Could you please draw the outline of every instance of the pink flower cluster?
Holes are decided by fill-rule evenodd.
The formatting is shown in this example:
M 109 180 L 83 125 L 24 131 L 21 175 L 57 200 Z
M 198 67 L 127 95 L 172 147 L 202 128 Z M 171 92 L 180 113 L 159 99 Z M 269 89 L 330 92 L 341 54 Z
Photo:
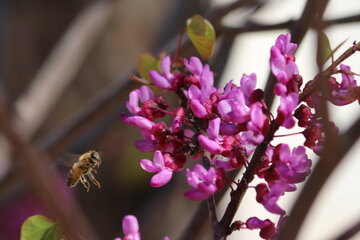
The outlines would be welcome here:
M 261 89 L 256 89 L 256 74 L 243 75 L 238 86 L 232 80 L 223 88 L 214 87 L 214 75 L 208 64 L 203 65 L 198 57 L 182 60 L 182 65 L 174 67 L 169 56 L 162 58 L 161 71 L 153 70 L 149 72 L 153 85 L 162 90 L 173 92 L 178 98 L 177 106 L 171 106 L 163 95 L 156 96 L 148 86 L 143 86 L 132 91 L 126 104 L 130 114 L 122 114 L 122 120 L 126 123 L 139 128 L 142 139 L 135 142 L 135 146 L 142 152 L 154 152 L 154 160 L 142 159 L 140 165 L 146 171 L 154 174 L 149 184 L 154 187 L 161 187 L 170 181 L 174 173 L 182 171 L 188 159 L 197 160 L 205 158 L 211 165 L 206 168 L 198 162 L 192 170 L 186 169 L 187 181 L 192 188 L 183 195 L 190 200 L 204 200 L 221 189 L 226 181 L 226 172 L 247 166 L 249 157 L 258 145 L 262 143 L 270 131 L 270 125 L 276 123 L 278 127 L 293 128 L 296 123 L 304 129 L 303 133 L 305 139 L 304 145 L 291 149 L 287 144 L 269 145 L 255 174 L 266 181 L 255 187 L 257 195 L 256 200 L 264 206 L 269 212 L 280 215 L 283 220 L 287 212 L 277 204 L 279 198 L 287 192 L 296 190 L 296 184 L 302 182 L 310 173 L 311 161 L 307 156 L 305 146 L 318 153 L 321 151 L 324 138 L 319 111 L 319 98 L 322 93 L 316 92 L 304 100 L 303 104 L 299 105 L 299 96 L 302 92 L 301 87 L 303 82 L 293 55 L 298 45 L 290 42 L 291 34 L 279 35 L 271 50 L 270 65 L 277 82 L 273 91 L 280 99 L 276 117 L 271 114 L 263 99 L 264 94 Z M 339 105 L 348 104 L 359 98 L 357 92 L 359 88 L 349 67 L 342 64 L 339 71 L 342 75 L 342 82 L 338 83 L 334 77 L 330 77 L 330 102 Z M 276 234 L 278 228 L 269 220 L 260 220 L 252 217 L 245 224 L 248 229 L 261 229 L 261 238 L 270 239 Z M 166 122 L 160 119 L 170 115 L 170 120 Z M 338 131 L 334 124 L 334 132 Z

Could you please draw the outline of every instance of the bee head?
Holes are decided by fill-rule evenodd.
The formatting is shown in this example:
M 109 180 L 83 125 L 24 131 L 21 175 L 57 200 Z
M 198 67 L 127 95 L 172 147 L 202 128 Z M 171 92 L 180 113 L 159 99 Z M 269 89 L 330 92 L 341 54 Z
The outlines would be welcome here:
M 90 156 L 89 161 L 93 164 L 97 164 L 98 166 L 101 162 L 100 154 L 96 151 L 90 151 Z

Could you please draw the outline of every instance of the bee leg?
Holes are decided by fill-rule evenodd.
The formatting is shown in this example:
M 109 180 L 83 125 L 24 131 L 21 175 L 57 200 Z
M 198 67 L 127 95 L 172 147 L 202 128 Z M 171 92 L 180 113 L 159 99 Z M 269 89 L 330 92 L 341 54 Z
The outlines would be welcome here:
M 96 174 L 97 174 L 97 170 L 93 168 L 92 171 L 93 172 Z M 91 174 L 91 173 L 90 172 L 90 174 Z
M 80 178 L 80 180 L 84 187 L 85 187 L 87 192 L 89 192 L 90 188 L 90 183 L 86 180 L 85 176 L 81 175 Z
M 99 188 L 101 187 L 100 183 L 98 182 L 92 174 L 92 172 L 89 172 L 85 174 L 89 177 L 89 178 L 94 184 L 95 185 Z

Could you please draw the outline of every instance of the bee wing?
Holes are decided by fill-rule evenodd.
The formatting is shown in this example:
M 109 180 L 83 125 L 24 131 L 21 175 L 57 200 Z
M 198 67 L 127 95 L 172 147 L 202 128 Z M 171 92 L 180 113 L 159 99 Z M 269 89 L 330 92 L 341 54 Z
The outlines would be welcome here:
M 72 167 L 79 159 L 80 155 L 79 154 L 69 153 L 63 153 L 63 154 L 58 157 L 57 157 L 56 161 L 58 165 L 63 165 L 68 167 Z

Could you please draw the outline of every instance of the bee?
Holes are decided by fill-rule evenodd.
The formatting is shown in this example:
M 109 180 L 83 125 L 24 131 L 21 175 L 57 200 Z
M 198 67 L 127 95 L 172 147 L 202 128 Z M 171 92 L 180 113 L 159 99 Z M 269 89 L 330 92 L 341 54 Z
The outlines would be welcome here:
M 88 179 L 95 185 L 99 188 L 101 187 L 100 183 L 96 180 L 93 174 L 93 173 L 97 173 L 96 169 L 94 168 L 98 168 L 101 163 L 101 160 L 100 155 L 97 151 L 91 150 L 81 155 L 71 168 L 66 180 L 67 186 L 71 188 L 76 186 L 78 183 L 80 181 L 88 192 L 90 189 L 90 184 L 88 180 Z

